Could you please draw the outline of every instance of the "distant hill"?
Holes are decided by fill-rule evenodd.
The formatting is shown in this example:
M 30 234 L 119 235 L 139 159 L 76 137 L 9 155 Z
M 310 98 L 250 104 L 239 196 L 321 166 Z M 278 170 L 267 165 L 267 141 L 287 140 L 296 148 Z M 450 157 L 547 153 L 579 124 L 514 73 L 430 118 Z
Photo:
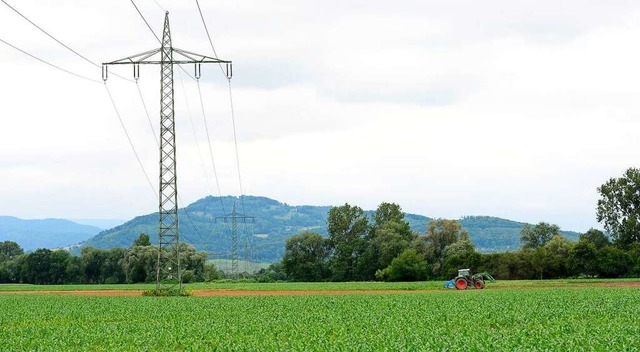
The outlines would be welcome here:
M 78 219 L 67 219 L 71 221 L 79 224 L 93 226 L 103 230 L 109 229 L 121 225 L 127 221 L 123 219 L 111 219 L 89 218 L 80 218 Z
M 13 241 L 19 244 L 26 252 L 40 248 L 58 248 L 65 247 L 83 242 L 100 232 L 100 228 L 92 226 L 78 224 L 67 220 L 57 219 L 26 220 L 8 216 L 0 216 L 0 241 Z
M 244 213 L 255 218 L 253 230 L 242 222 L 238 221 L 239 247 L 239 257 L 265 262 L 273 262 L 281 260 L 284 250 L 284 244 L 287 237 L 303 231 L 315 231 L 327 237 L 326 220 L 331 206 L 292 206 L 266 197 L 244 196 L 240 199 L 232 197 L 215 197 L 209 196 L 179 210 L 179 225 L 181 240 L 194 245 L 197 249 L 209 251 L 211 258 L 229 258 L 231 245 L 230 219 L 226 224 L 222 219 L 215 218 L 231 212 L 232 203 L 236 203 L 238 213 Z M 490 252 L 513 251 L 520 247 L 519 231 L 525 224 L 519 222 L 487 216 L 473 216 L 460 219 L 462 226 L 468 230 L 471 238 L 481 252 Z M 158 215 L 155 213 L 137 217 L 115 228 L 102 232 L 85 242 L 85 245 L 101 248 L 109 248 L 121 246 L 130 246 L 136 237 L 143 232 L 149 234 L 153 242 L 157 240 Z M 405 218 L 413 230 L 423 235 L 431 219 L 425 216 L 406 213 Z M 571 240 L 577 240 L 579 234 L 575 232 L 563 231 L 563 235 Z M 367 211 L 368 216 L 372 215 L 374 211 Z
M 520 230 L 527 223 L 518 222 L 495 217 L 485 216 L 467 216 L 458 220 L 461 224 L 469 233 L 478 250 L 485 253 L 497 252 L 514 251 L 520 248 Z M 580 233 L 571 231 L 560 231 L 563 236 L 572 241 L 578 241 Z

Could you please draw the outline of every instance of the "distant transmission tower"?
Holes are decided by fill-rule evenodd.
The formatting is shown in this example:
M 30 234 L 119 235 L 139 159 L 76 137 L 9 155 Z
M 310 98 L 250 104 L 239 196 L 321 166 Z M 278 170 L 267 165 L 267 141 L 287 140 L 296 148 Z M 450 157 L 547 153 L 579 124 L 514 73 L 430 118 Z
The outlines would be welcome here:
M 179 251 L 178 212 L 178 195 L 176 165 L 176 154 L 174 108 L 173 69 L 174 65 L 189 64 L 195 64 L 195 78 L 199 79 L 201 75 L 201 64 L 206 63 L 226 64 L 227 79 L 231 79 L 231 62 L 194 53 L 172 47 L 171 36 L 169 24 L 169 13 L 166 11 L 161 47 L 115 61 L 103 63 L 102 78 L 106 82 L 108 75 L 108 65 L 133 65 L 134 79 L 139 80 L 139 64 L 159 64 L 161 69 L 160 122 L 160 169 L 159 192 L 159 227 L 158 238 L 159 248 L 157 264 L 156 286 L 157 290 L 174 288 L 177 284 L 182 291 L 181 267 Z M 181 59 L 174 60 L 174 53 Z M 159 53 L 160 58 L 154 58 Z
M 216 217 L 216 221 L 219 220 L 223 220 L 226 224 L 230 219 L 231 223 L 231 275 L 234 279 L 238 277 L 238 220 L 242 221 L 246 229 L 246 224 L 248 220 L 252 222 L 254 221 L 254 217 L 245 215 L 246 214 L 237 213 L 236 208 L 236 204 L 234 200 L 231 213 L 220 217 Z

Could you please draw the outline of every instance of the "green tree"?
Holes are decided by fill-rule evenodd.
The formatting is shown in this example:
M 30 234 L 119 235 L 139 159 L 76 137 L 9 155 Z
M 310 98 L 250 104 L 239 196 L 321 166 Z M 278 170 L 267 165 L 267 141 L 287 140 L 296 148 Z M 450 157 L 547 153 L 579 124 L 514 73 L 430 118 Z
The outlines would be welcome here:
M 530 255 L 530 263 L 537 278 L 541 280 L 548 277 L 547 273 L 547 269 L 551 260 L 550 255 L 546 248 L 543 245 L 534 249 L 527 251 Z
M 630 168 L 625 171 L 623 176 L 619 178 L 612 178 L 598 188 L 597 190 L 601 197 L 597 203 L 597 211 L 596 213 L 597 221 L 603 223 L 605 230 L 611 234 L 617 244 L 625 249 L 633 243 L 640 242 L 640 169 Z
M 489 253 L 491 254 L 481 255 L 481 262 L 477 270 L 481 272 L 486 271 L 490 273 L 495 279 L 501 280 L 510 279 L 510 273 L 507 261 L 504 257 L 504 253 Z
M 123 262 L 123 269 L 125 276 L 125 281 L 128 283 L 151 282 L 156 281 L 156 265 L 158 257 L 158 248 L 154 246 L 134 246 L 127 249 L 124 255 Z
M 37 250 L 26 255 L 23 264 L 22 273 L 24 282 L 34 284 L 48 284 L 50 283 L 51 253 L 52 251 L 48 249 L 37 249 Z
M 126 283 L 126 276 L 124 272 L 123 265 L 124 258 L 126 249 L 117 247 L 118 248 L 113 248 L 107 251 L 104 256 L 104 260 L 101 266 L 101 275 L 104 279 L 104 283 L 113 284 L 122 283 Z
M 0 261 L 0 283 L 11 283 L 15 281 L 14 276 L 9 266 L 10 261 Z
M 598 273 L 599 277 L 612 278 L 620 277 L 626 274 L 631 266 L 632 261 L 627 252 L 615 246 L 608 246 L 599 250 L 597 254 L 597 263 Z
M 271 264 L 268 268 L 259 270 L 257 274 L 257 278 L 258 282 L 271 282 L 284 281 L 288 279 L 283 269 L 283 266 L 281 262 Z
M 27 255 L 24 254 L 20 255 L 16 255 L 9 259 L 6 256 L 4 261 L 0 260 L 0 283 L 14 283 L 27 282 L 24 278 L 23 272 L 25 268 L 25 260 Z
M 592 228 L 585 233 L 580 235 L 579 240 L 582 241 L 587 241 L 594 244 L 597 249 L 600 249 L 607 246 L 611 245 L 609 238 L 602 231 Z
M 305 233 L 293 235 L 286 240 L 285 251 L 282 262 L 284 271 L 289 278 L 294 281 L 320 281 L 328 276 L 327 265 L 326 261 L 328 253 L 325 240 L 320 234 L 306 232 Z
M 359 207 L 347 204 L 337 207 L 332 207 L 328 215 L 328 223 L 327 228 L 329 236 L 328 243 L 331 251 L 330 266 L 334 281 L 349 281 L 358 279 L 357 274 L 358 262 L 363 251 L 366 243 L 364 238 L 368 230 L 368 220 L 363 210 Z
M 634 277 L 640 277 L 640 243 L 636 243 L 632 244 L 627 252 L 631 260 L 631 264 L 629 272 L 630 275 Z
M 82 259 L 77 256 L 71 256 L 68 258 L 67 265 L 65 270 L 66 278 L 67 278 L 65 283 L 76 284 L 81 284 L 86 282 L 82 268 Z
M 133 246 L 151 246 L 150 237 L 145 233 L 141 233 L 138 238 L 134 240 Z
M 443 254 L 443 266 L 441 272 L 441 276 L 448 278 L 454 277 L 459 269 L 468 268 L 475 272 L 481 260 L 481 255 L 476 251 L 476 247 L 469 238 L 463 238 L 445 247 Z
M 404 214 L 400 206 L 394 203 L 389 203 L 383 202 L 378 207 L 373 216 L 374 221 L 365 239 L 365 248 L 361 257 L 358 270 L 359 278 L 363 280 L 373 280 L 377 270 L 386 268 L 390 265 L 392 260 L 409 247 L 413 238 L 409 223 L 404 220 Z
M 595 275 L 597 268 L 597 254 L 598 248 L 591 240 L 581 238 L 569 251 L 569 259 L 573 272 L 579 275 L 591 276 Z
M 445 248 L 450 245 L 462 240 L 470 240 L 468 233 L 457 220 L 437 219 L 430 222 L 424 237 L 425 246 L 423 247 L 426 252 L 427 261 L 432 267 L 432 271 L 434 275 L 438 276 L 442 274 L 442 270 L 445 258 Z
M 406 222 L 389 221 L 382 224 L 376 228 L 373 243 L 379 255 L 378 256 L 377 267 L 381 268 L 385 268 L 391 264 L 392 260 L 405 251 L 409 247 L 412 240 L 412 233 Z
M 70 256 L 69 252 L 62 250 L 54 250 L 49 255 L 49 267 L 48 278 L 47 283 L 52 284 L 62 284 L 67 283 L 67 267 Z
M 103 265 L 107 255 L 106 251 L 104 250 L 91 247 L 84 247 L 81 249 L 82 267 L 83 272 L 87 283 L 100 284 L 104 283 L 106 278 L 103 274 Z
M 569 255 L 572 245 L 567 239 L 560 235 L 556 235 L 543 246 L 547 253 L 546 270 L 548 276 L 556 278 L 571 276 L 570 266 L 568 261 Z
M 520 237 L 523 249 L 535 249 L 543 246 L 556 235 L 560 235 L 560 229 L 557 225 L 551 224 L 545 222 L 541 222 L 534 226 L 527 224 L 523 226 L 520 232 Z
M 0 243 L 0 262 L 11 259 L 17 256 L 24 254 L 24 250 L 15 242 L 11 241 L 4 241 Z
M 205 282 L 208 282 L 223 278 L 221 273 L 216 267 L 213 263 L 207 262 L 204 266 L 203 278 Z
M 410 225 L 404 220 L 404 214 L 399 204 L 393 203 L 382 202 L 378 207 L 374 215 L 374 227 L 378 227 L 382 225 L 387 222 L 405 223 L 408 226 Z
M 184 271 L 188 271 L 192 272 L 193 276 L 193 280 L 201 282 L 204 281 L 204 272 L 205 264 L 207 260 L 208 254 L 204 251 L 197 252 L 196 248 L 186 243 L 180 243 L 179 250 L 180 251 L 181 269 Z
M 428 274 L 427 264 L 423 256 L 417 253 L 416 249 L 410 248 L 403 252 L 397 257 L 393 259 L 390 266 L 376 273 L 376 277 L 378 280 L 391 281 L 416 281 L 425 280 Z

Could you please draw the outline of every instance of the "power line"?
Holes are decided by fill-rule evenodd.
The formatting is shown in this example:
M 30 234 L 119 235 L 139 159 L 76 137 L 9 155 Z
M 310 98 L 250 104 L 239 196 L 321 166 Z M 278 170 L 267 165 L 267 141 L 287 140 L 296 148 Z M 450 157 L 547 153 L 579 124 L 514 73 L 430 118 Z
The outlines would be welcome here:
M 223 74 L 227 78 L 228 84 L 230 103 L 232 123 L 233 128 L 234 142 L 236 158 L 236 164 L 237 168 L 239 185 L 240 189 L 240 196 L 241 204 L 243 212 L 245 212 L 244 205 L 243 194 L 244 194 L 241 175 L 238 146 L 236 128 L 235 120 L 235 116 L 232 93 L 231 81 L 231 77 L 226 74 L 223 69 L 221 64 L 218 64 Z M 217 53 L 213 44 L 213 42 L 205 20 L 198 0 L 195 0 L 201 19 L 207 35 L 208 40 L 213 52 L 215 57 L 217 57 Z M 200 89 L 199 84 L 198 87 Z
M 198 86 L 199 96 L 203 114 L 203 118 L 205 123 L 205 127 L 211 160 L 215 179 L 221 205 L 223 212 L 225 212 L 219 181 L 217 174 L 217 170 L 215 164 L 209 132 L 204 109 L 204 105 L 201 90 L 199 83 L 199 80 L 190 75 L 182 66 L 178 65 L 179 68 L 189 77 L 197 82 Z M 153 30 L 144 16 L 133 0 L 131 2 L 135 8 L 141 18 L 145 23 L 156 39 L 162 44 L 162 42 Z M 222 70 L 222 66 L 220 64 L 219 66 L 224 74 L 224 70 Z M 211 46 L 213 42 L 209 39 Z M 197 136 L 196 141 L 197 143 Z M 244 209 L 244 203 L 243 206 Z
M 215 163 L 213 153 L 212 145 L 210 137 L 209 130 L 207 122 L 202 95 L 200 84 L 198 79 L 197 83 L 198 91 L 200 99 L 201 106 L 207 139 L 209 148 L 209 152 L 211 161 L 213 167 L 213 171 L 217 189 L 220 196 L 221 205 L 222 203 L 222 195 L 221 191 Z M 226 213 L 224 210 L 224 206 L 222 205 L 224 213 Z
M 202 109 L 203 117 L 205 124 L 205 128 L 209 147 L 210 157 L 213 169 L 213 172 L 218 193 L 220 200 L 223 213 L 225 212 L 219 180 L 217 175 L 217 171 L 213 155 L 211 142 L 208 129 L 204 108 L 204 105 L 200 88 L 199 81 L 190 75 L 182 66 L 178 65 L 179 68 L 184 72 L 192 79 L 198 82 L 198 88 L 200 101 Z M 149 29 L 159 42 L 161 43 L 160 39 L 153 30 L 146 19 L 133 0 L 130 1 L 134 6 L 139 15 L 146 24 Z M 192 125 L 193 127 L 193 121 L 191 121 Z M 196 138 L 196 144 L 197 142 L 197 136 Z
M 113 106 L 117 116 L 129 143 L 132 150 L 134 154 L 150 187 L 157 199 L 158 195 L 153 185 L 150 180 L 142 162 L 136 150 L 128 132 L 121 117 L 121 116 L 109 89 L 105 81 L 104 84 L 111 102 Z
M 234 142 L 236 158 L 236 163 L 239 183 L 241 199 L 241 205 L 243 209 L 243 212 L 245 212 L 243 199 L 242 195 L 244 195 L 241 173 L 240 162 L 239 157 L 238 144 L 236 131 L 235 116 L 233 100 L 231 84 L 231 80 L 228 80 L 229 95 L 230 103 L 231 115 L 233 130 Z
M 138 84 L 138 82 L 136 79 L 136 85 L 138 88 L 139 96 L 141 101 L 150 126 L 155 140 L 158 147 L 160 146 L 159 141 L 155 133 L 150 117 L 147 106 L 144 100 L 143 96 Z M 178 194 L 178 200 L 184 211 L 197 236 L 203 238 L 194 223 L 184 205 L 180 196 Z
M 222 73 L 227 79 L 228 84 L 233 130 L 236 161 L 240 191 L 240 197 L 242 212 L 246 213 L 244 204 L 242 180 L 241 176 L 239 156 L 235 121 L 235 117 L 232 94 L 231 83 L 231 76 L 224 71 L 221 64 L 218 65 Z M 215 57 L 218 57 L 205 20 L 198 0 L 195 1 L 204 27 L 207 35 L 208 40 Z M 203 102 L 199 81 L 198 82 L 198 88 L 201 103 Z M 234 202 L 233 213 L 235 213 L 235 204 Z M 209 139 L 208 129 L 207 127 L 207 136 Z M 211 143 L 209 140 L 209 145 L 211 149 Z M 205 120 L 205 128 L 206 126 L 206 118 Z M 203 108 L 203 115 L 204 113 L 204 106 Z
M 198 152 L 199 157 L 202 167 L 206 185 L 210 194 L 213 194 L 209 181 L 209 177 L 204 160 L 200 146 L 199 140 L 197 136 L 195 125 L 187 96 L 181 71 L 178 71 L 179 76 L 182 89 L 186 105 L 190 123 L 192 128 L 191 128 L 194 138 Z
M 225 213 L 224 205 L 218 179 L 210 141 L 209 137 L 208 139 L 209 143 L 209 148 L 213 167 L 216 184 L 223 213 Z M 163 43 L 153 30 L 148 22 L 142 13 L 133 0 L 131 2 L 135 8 L 140 17 L 144 21 L 148 28 L 161 45 Z M 198 80 L 191 76 L 182 66 L 178 65 L 179 68 L 189 77 L 193 80 L 198 81 Z M 197 233 L 197 230 L 186 210 L 185 211 L 189 220 Z M 190 120 L 192 124 L 192 128 L 194 129 L 194 136 L 195 134 L 195 128 L 190 114 Z M 145 106 L 145 112 L 146 110 L 146 105 L 143 100 L 141 92 L 139 91 L 140 96 Z M 199 95 L 201 104 L 202 107 L 203 105 L 201 92 Z M 158 143 L 157 139 L 154 131 L 154 138 L 156 138 L 156 142 Z M 206 174 L 206 167 L 205 170 L 205 177 L 209 177 Z M 209 136 L 207 128 L 207 138 Z M 204 116 L 204 107 L 203 109 L 203 118 Z M 148 111 L 146 116 L 149 116 Z M 206 118 L 205 120 L 205 127 L 206 125 Z M 199 145 L 198 150 L 200 154 Z M 203 237 L 202 236 L 198 234 L 199 237 Z M 197 142 L 197 136 L 196 138 L 196 144 Z M 180 76 L 182 81 L 181 73 Z M 181 202 L 181 199 L 178 200 Z M 201 159 L 202 162 L 202 156 Z
M 160 44 L 162 44 L 162 42 L 155 32 L 154 32 L 152 28 L 142 13 L 133 0 L 131 0 L 131 2 L 135 8 L 137 12 L 143 21 L 144 21 L 148 28 Z M 178 65 L 179 68 L 193 80 L 197 80 L 196 79 L 188 73 L 182 66 Z M 157 2 L 156 4 L 161 8 L 162 8 Z
M 166 12 L 166 10 L 161 6 L 157 0 L 153 0 L 156 5 L 164 12 Z
M 219 197 L 219 201 L 222 209 L 223 214 L 227 215 L 225 208 L 223 199 L 220 187 L 219 179 L 217 173 L 212 147 L 206 116 L 203 100 L 200 84 L 199 80 L 196 80 L 199 96 L 202 114 L 203 119 L 206 133 L 210 157 L 213 169 L 214 177 L 218 192 Z M 215 229 L 215 225 L 211 231 L 210 236 L 212 236 Z M 243 213 L 244 211 L 244 203 L 243 206 Z
M 54 68 L 66 73 L 74 76 L 80 78 L 93 82 L 97 83 L 101 83 L 100 81 L 84 76 L 68 70 L 60 67 L 47 61 L 29 53 L 4 40 L 0 38 L 0 42 L 1 42 L 26 55 L 47 65 Z
M 143 106 L 145 111 L 146 116 L 156 144 L 159 146 L 159 141 L 156 135 L 154 127 L 151 121 L 150 115 L 147 108 L 146 104 L 143 98 L 141 89 L 140 88 L 137 79 L 136 81 L 136 86 Z
M 211 47 L 215 57 L 217 58 L 218 56 L 214 46 L 207 26 L 198 0 L 196 0 L 196 4 L 203 24 L 209 41 Z M 220 67 L 222 73 L 226 78 L 226 74 L 223 69 L 221 64 L 219 64 L 219 69 Z M 227 77 L 228 81 L 229 80 L 231 78 Z
M 4 0 L 0 0 L 3 3 L 20 16 L 39 30 L 62 46 L 81 58 L 92 65 L 96 67 L 100 68 L 101 66 L 94 62 L 62 42 L 56 38 L 48 32 L 39 26 L 24 15 L 15 8 L 9 4 Z M 132 80 L 126 78 L 121 76 L 114 73 L 114 76 L 124 79 L 128 81 L 133 82 Z
M 178 204 L 177 161 L 175 128 L 174 83 L 174 65 L 185 64 L 195 64 L 197 69 L 201 63 L 218 63 L 222 62 L 230 64 L 231 62 L 205 56 L 173 48 L 169 23 L 169 12 L 165 16 L 161 48 L 133 55 L 126 58 L 102 64 L 105 68 L 111 65 L 122 65 L 133 64 L 135 72 L 140 64 L 159 64 L 161 73 L 160 90 L 160 114 L 161 120 L 160 151 L 159 216 L 159 230 L 158 234 L 159 252 L 157 264 L 156 290 L 169 289 L 177 285 L 182 292 L 180 253 L 179 249 Z M 173 281 L 177 276 L 177 283 L 172 282 L 172 286 L 167 287 L 165 279 L 169 278 Z M 173 55 L 175 53 L 182 55 L 184 59 L 174 60 Z M 160 52 L 160 60 L 148 58 Z M 103 79 L 107 80 L 106 69 L 103 69 Z M 163 250 L 174 254 L 162 256 Z
M 34 26 L 46 35 L 61 45 L 75 54 L 89 63 L 97 67 L 101 67 L 100 66 L 68 46 L 53 36 L 45 30 L 36 24 L 4 0 L 1 0 L 4 4 L 10 8 L 24 19 Z
M 140 16 L 143 20 L 151 32 L 160 44 L 162 44 L 162 42 L 160 39 L 153 30 L 149 24 L 146 19 L 141 12 L 133 0 L 131 0 L 131 2 Z

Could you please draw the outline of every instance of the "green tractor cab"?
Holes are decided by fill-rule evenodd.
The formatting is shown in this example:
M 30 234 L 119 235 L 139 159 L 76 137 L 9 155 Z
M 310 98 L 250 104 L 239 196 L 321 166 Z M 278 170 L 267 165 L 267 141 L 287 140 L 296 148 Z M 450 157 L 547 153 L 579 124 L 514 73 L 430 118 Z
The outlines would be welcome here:
M 453 282 L 453 286 L 459 290 L 463 290 L 472 287 L 476 289 L 485 289 L 485 279 L 495 283 L 495 280 L 488 272 L 484 272 L 472 275 L 469 269 L 460 269 L 457 276 L 451 280 Z

